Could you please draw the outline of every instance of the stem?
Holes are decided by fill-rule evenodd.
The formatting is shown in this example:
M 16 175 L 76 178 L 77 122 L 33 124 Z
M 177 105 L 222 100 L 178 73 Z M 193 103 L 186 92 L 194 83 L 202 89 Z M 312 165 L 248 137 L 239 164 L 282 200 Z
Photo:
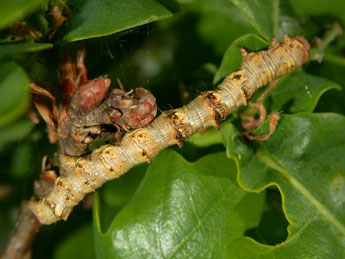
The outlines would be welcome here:
M 169 146 L 177 144 L 181 147 L 183 142 L 197 132 L 212 127 L 219 128 L 219 122 L 224 119 L 235 109 L 241 105 L 247 105 L 247 101 L 258 89 L 272 80 L 288 73 L 297 67 L 301 66 L 308 61 L 310 44 L 303 38 L 298 36 L 294 38 L 285 37 L 282 43 L 275 43 L 266 51 L 262 51 L 245 55 L 240 69 L 226 77 L 216 90 L 204 92 L 188 104 L 178 109 L 164 112 L 146 127 L 135 130 L 126 134 L 118 146 L 110 145 L 105 145 L 95 150 L 87 156 L 71 156 L 61 153 L 57 157 L 60 171 L 60 175 L 51 186 L 42 176 L 40 182 L 35 185 L 35 196 L 28 202 L 23 203 L 15 228 L 6 247 L 1 254 L 2 258 L 30 258 L 30 246 L 41 224 L 51 224 L 62 219 L 67 220 L 74 207 L 89 193 L 94 191 L 106 182 L 119 177 L 129 171 L 133 166 L 145 162 L 149 162 L 164 149 Z
M 321 63 L 325 53 L 325 51 L 330 44 L 330 43 L 334 41 L 336 37 L 340 36 L 343 32 L 343 30 L 339 23 L 334 23 L 324 36 L 321 42 L 318 46 L 311 49 L 310 52 L 310 60 L 314 60 L 319 62 L 320 63 Z
M 41 224 L 51 224 L 62 219 L 67 220 L 74 206 L 78 204 L 87 194 L 94 191 L 106 182 L 119 177 L 124 174 L 135 165 L 145 162 L 149 162 L 164 149 L 169 146 L 177 144 L 181 147 L 184 140 L 188 138 L 195 133 L 213 126 L 218 128 L 220 121 L 225 119 L 238 106 L 247 104 L 247 100 L 253 95 L 255 91 L 273 79 L 283 75 L 304 64 L 308 60 L 310 44 L 303 38 L 298 36 L 294 38 L 285 37 L 282 43 L 275 43 L 268 50 L 249 54 L 243 58 L 243 62 L 240 69 L 226 77 L 216 90 L 205 92 L 185 106 L 177 109 L 164 112 L 149 125 L 126 134 L 118 146 L 110 145 L 105 145 L 95 150 L 90 155 L 77 157 L 60 154 L 58 158 L 61 176 L 57 178 L 51 192 L 41 199 L 30 201 L 29 205 Z
M 106 182 L 119 177 L 127 172 L 135 165 L 145 162 L 149 162 L 164 149 L 169 146 L 177 144 L 181 147 L 184 140 L 190 137 L 195 133 L 213 126 L 219 129 L 219 122 L 227 117 L 238 106 L 247 104 L 247 100 L 253 95 L 255 91 L 273 79 L 288 73 L 308 61 L 310 44 L 303 38 L 298 36 L 294 38 L 285 37 L 282 43 L 275 43 L 268 50 L 249 54 L 243 57 L 243 61 L 240 69 L 226 77 L 216 90 L 205 92 L 189 103 L 181 108 L 164 112 L 149 125 L 126 134 L 118 146 L 110 145 L 105 145 L 95 150 L 90 155 L 77 157 L 60 153 L 57 157 L 59 163 L 60 175 L 55 181 L 53 186 L 45 187 L 44 178 L 41 179 L 41 184 L 36 184 L 36 196 L 27 203 L 23 203 L 16 226 L 1 256 L 5 258 L 28 258 L 30 254 L 30 246 L 35 235 L 39 228 L 40 224 L 51 224 L 62 219 L 66 220 L 75 206 L 89 193 L 94 191 Z
M 6 245 L 0 255 L 0 258 L 16 259 L 16 258 L 20 259 L 24 258 L 27 259 L 31 258 L 31 245 L 34 239 L 36 234 L 39 230 L 41 226 L 37 218 L 32 211 L 29 206 L 29 201 L 24 201 L 21 205 L 15 227 Z M 40 178 L 34 184 L 34 197 L 43 197 L 47 195 L 51 192 L 53 185 L 54 184 L 47 180 L 47 174 L 51 177 L 56 177 L 57 173 L 52 171 L 53 170 L 52 165 L 50 161 L 46 155 L 42 160 L 42 173 Z
M 4 259 L 23 258 L 31 258 L 31 245 L 34 238 L 40 227 L 40 224 L 36 217 L 28 206 L 28 202 L 26 201 L 22 203 L 16 223 L 15 228 L 12 233 L 8 242 L 0 255 L 0 258 Z

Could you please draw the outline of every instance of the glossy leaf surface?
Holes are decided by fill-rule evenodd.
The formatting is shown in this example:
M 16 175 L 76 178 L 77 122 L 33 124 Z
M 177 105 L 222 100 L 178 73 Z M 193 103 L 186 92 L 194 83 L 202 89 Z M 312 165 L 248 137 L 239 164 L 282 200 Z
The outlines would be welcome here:
M 172 16 L 172 12 L 158 2 L 159 1 L 151 0 L 142 1 L 138 0 L 120 0 L 116 1 L 108 0 L 89 0 L 85 1 L 78 1 L 79 6 L 77 6 L 78 12 L 71 17 L 69 31 L 64 38 L 64 41 L 70 42 L 85 39 L 104 36 L 112 34 L 135 27 Z
M 345 101 L 344 103 L 345 95 L 345 72 L 344 74 L 345 66 L 345 58 L 337 55 L 326 54 L 322 63 L 320 64 L 315 63 L 310 65 L 309 71 L 326 78 L 333 80 L 338 83 L 342 87 L 341 91 L 331 91 L 325 94 L 321 99 L 316 109 L 317 112 L 328 111 L 339 113 L 345 115 Z
M 278 17 L 279 11 L 278 7 L 279 3 L 277 0 L 231 0 L 233 4 L 237 6 L 239 9 L 247 18 L 260 35 L 269 41 L 273 35 L 277 35 L 278 27 Z
M 236 167 L 232 160 L 227 159 L 224 152 L 206 156 L 194 163 L 189 163 L 172 150 L 165 150 L 157 157 L 150 166 L 144 179 L 136 194 L 126 207 L 117 215 L 106 233 L 101 232 L 99 222 L 99 208 L 103 205 L 96 201 L 95 209 L 97 254 L 99 258 L 145 258 L 158 256 L 167 257 L 224 257 L 227 252 L 227 246 L 234 238 L 243 236 L 245 230 L 257 225 L 262 211 L 264 199 L 264 193 L 256 194 L 248 194 L 240 188 L 236 181 Z
M 300 71 L 296 71 L 281 79 L 274 88 L 269 95 L 269 96 L 264 104 L 266 108 L 270 111 L 277 111 L 285 113 L 312 112 L 316 106 L 320 97 L 327 91 L 334 89 L 339 90 L 342 88 L 336 83 L 331 81 L 324 78 L 308 74 Z
M 221 130 L 227 145 L 227 152 L 228 156 L 235 159 L 239 170 L 238 180 L 243 189 L 254 191 L 261 191 L 271 185 L 277 185 L 283 197 L 283 209 L 290 224 L 288 228 L 289 235 L 286 241 L 277 246 L 269 246 L 260 244 L 248 238 L 240 238 L 234 241 L 229 247 L 229 257 L 234 258 L 246 258 L 250 257 L 265 258 L 271 258 L 279 256 L 279 258 L 340 258 L 344 257 L 345 223 L 345 199 L 343 194 L 345 190 L 345 183 L 344 179 L 345 173 L 345 146 L 345 118 L 340 115 L 328 113 L 320 114 L 301 113 L 293 115 L 283 115 L 275 132 L 267 141 L 260 142 L 255 145 L 248 145 L 233 125 L 229 124 Z

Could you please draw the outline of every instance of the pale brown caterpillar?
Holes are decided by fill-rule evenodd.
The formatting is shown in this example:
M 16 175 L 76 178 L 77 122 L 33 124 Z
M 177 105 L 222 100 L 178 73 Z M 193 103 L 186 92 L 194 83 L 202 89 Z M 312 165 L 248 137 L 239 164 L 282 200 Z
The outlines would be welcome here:
M 247 104 L 247 99 L 251 97 L 256 90 L 273 79 L 289 72 L 308 61 L 310 45 L 303 37 L 290 38 L 286 36 L 281 43 L 275 43 L 267 50 L 245 55 L 240 69 L 226 77 L 216 90 L 203 93 L 188 104 L 178 109 L 166 111 L 147 126 L 126 134 L 118 146 L 110 145 L 104 145 L 87 156 L 75 157 L 60 154 L 58 158 L 61 175 L 57 179 L 51 192 L 45 197 L 39 200 L 30 200 L 30 208 L 42 224 L 50 224 L 62 219 L 66 220 L 74 207 L 84 198 L 87 193 L 92 192 L 106 182 L 119 177 L 135 165 L 144 162 L 148 162 L 161 151 L 171 145 L 177 144 L 181 146 L 183 141 L 198 131 L 213 126 L 218 128 L 220 121 L 225 119 L 238 106 Z

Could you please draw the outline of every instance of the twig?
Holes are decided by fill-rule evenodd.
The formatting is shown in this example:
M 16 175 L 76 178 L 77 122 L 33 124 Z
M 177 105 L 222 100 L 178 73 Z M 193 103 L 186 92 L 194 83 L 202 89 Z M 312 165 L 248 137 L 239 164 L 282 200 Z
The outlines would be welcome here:
M 164 149 L 169 146 L 177 144 L 181 147 L 184 140 L 188 138 L 195 133 L 213 126 L 219 129 L 219 122 L 224 119 L 235 109 L 239 106 L 245 104 L 255 91 L 273 79 L 285 74 L 302 65 L 308 60 L 310 45 L 303 37 L 291 38 L 285 37 L 282 44 L 274 44 L 266 51 L 251 53 L 244 57 L 240 69 L 226 77 L 216 90 L 204 92 L 200 96 L 181 108 L 164 112 L 149 125 L 126 134 L 118 146 L 110 145 L 105 145 L 95 150 L 90 155 L 75 157 L 64 154 L 58 154 L 55 160 L 60 170 L 60 174 L 47 194 L 42 197 L 33 197 L 29 203 L 29 207 L 38 219 L 37 221 L 28 210 L 27 205 L 23 206 L 26 211 L 20 214 L 19 222 L 3 254 L 7 258 L 22 258 L 28 255 L 28 249 L 39 224 L 51 224 L 61 219 L 66 220 L 74 207 L 89 193 L 94 191 L 107 181 L 118 178 L 135 165 L 145 162 L 149 162 Z M 21 250 L 21 254 L 11 252 Z
M 339 36 L 343 33 L 343 29 L 339 23 L 333 23 L 330 28 L 325 35 L 323 39 L 319 39 L 317 46 L 311 49 L 310 52 L 310 61 L 314 60 L 319 62 L 320 64 L 324 56 L 326 48 L 328 47 L 331 42 L 335 40 L 335 38 Z
M 16 222 L 15 228 L 12 233 L 8 242 L 0 255 L 0 258 L 4 259 L 25 258 L 31 258 L 31 245 L 36 233 L 38 232 L 40 225 L 37 219 L 28 206 L 28 202 L 26 201 L 22 203 L 17 221 Z
M 21 205 L 15 227 L 11 234 L 8 242 L 0 255 L 0 259 L 12 259 L 21 258 L 27 259 L 31 258 L 31 245 L 41 225 L 36 217 L 28 206 L 29 202 L 24 200 Z M 54 185 L 53 184 L 52 179 L 56 179 L 57 173 L 54 169 L 54 167 L 46 155 L 42 160 L 42 169 L 40 178 L 34 184 L 34 192 L 35 196 L 41 198 L 45 196 L 50 193 Z
M 243 62 L 240 69 L 226 77 L 216 90 L 205 92 L 188 104 L 179 109 L 166 111 L 147 126 L 126 134 L 118 146 L 110 145 L 104 145 L 87 156 L 75 157 L 62 154 L 57 156 L 56 161 L 60 168 L 61 175 L 55 182 L 54 188 L 48 195 L 41 199 L 32 199 L 29 206 L 42 224 L 51 224 L 61 219 L 66 220 L 74 207 L 89 193 L 94 191 L 107 181 L 118 178 L 135 165 L 149 161 L 167 147 L 176 144 L 181 147 L 184 140 L 199 131 L 213 126 L 218 128 L 220 121 L 225 119 L 231 112 L 239 106 L 247 103 L 247 99 L 259 88 L 275 78 L 285 74 L 308 61 L 310 44 L 303 38 L 298 36 L 291 39 L 286 36 L 281 44 L 273 44 L 268 50 L 249 54 L 243 58 Z

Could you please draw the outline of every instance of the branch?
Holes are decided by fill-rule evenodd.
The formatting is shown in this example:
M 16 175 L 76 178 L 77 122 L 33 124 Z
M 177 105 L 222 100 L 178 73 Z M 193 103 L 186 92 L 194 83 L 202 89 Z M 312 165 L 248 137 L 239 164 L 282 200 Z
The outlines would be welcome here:
M 343 30 L 339 23 L 335 23 L 331 25 L 329 29 L 324 36 L 322 40 L 318 38 L 318 46 L 315 47 L 310 50 L 310 60 L 314 60 L 319 62 L 320 63 L 321 63 L 325 53 L 326 48 L 328 47 L 331 42 L 335 40 L 336 37 L 340 36 L 343 32 Z
M 34 238 L 39 229 L 40 224 L 36 217 L 32 212 L 28 206 L 28 202 L 26 201 L 22 203 L 16 223 L 15 228 L 12 233 L 8 242 L 0 255 L 0 258 L 4 259 L 23 258 L 31 258 L 31 245 Z
M 298 36 L 294 38 L 285 37 L 282 43 L 275 43 L 266 51 L 248 54 L 244 51 L 243 61 L 240 69 L 226 77 L 216 90 L 205 92 L 188 104 L 181 108 L 164 112 L 149 125 L 126 134 L 119 145 L 105 145 L 85 156 L 75 157 L 64 154 L 57 155 L 56 161 L 60 168 L 61 175 L 57 178 L 50 193 L 41 199 L 34 198 L 29 202 L 29 206 L 41 224 L 51 224 L 61 219 L 66 220 L 74 207 L 84 198 L 86 194 L 94 191 L 106 182 L 119 177 L 124 174 L 135 165 L 145 162 L 149 162 L 164 149 L 169 146 L 177 144 L 181 147 L 184 140 L 188 138 L 195 133 L 213 126 L 219 129 L 219 122 L 224 119 L 235 109 L 241 105 L 246 105 L 248 100 L 256 90 L 275 78 L 288 73 L 308 61 L 310 45 L 303 37 Z
M 3 249 L 0 255 L 0 258 L 5 259 L 23 258 L 27 259 L 31 258 L 31 245 L 34 239 L 36 234 L 41 226 L 37 218 L 29 207 L 29 201 L 24 201 L 21 205 L 15 227 L 6 245 Z M 54 186 L 54 182 L 57 176 L 56 168 L 53 167 L 52 162 L 46 155 L 42 161 L 42 171 L 39 179 L 35 181 L 34 186 L 34 195 L 37 197 L 42 198 L 48 195 L 52 190 Z

